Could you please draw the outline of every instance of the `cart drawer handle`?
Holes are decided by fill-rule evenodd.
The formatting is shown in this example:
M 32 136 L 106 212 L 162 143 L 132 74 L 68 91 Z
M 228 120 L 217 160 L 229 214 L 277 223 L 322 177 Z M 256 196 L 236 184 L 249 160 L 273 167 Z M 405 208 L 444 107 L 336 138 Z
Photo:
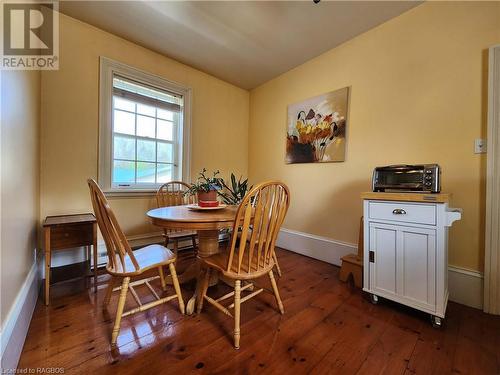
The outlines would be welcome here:
M 393 214 L 398 215 L 406 214 L 406 211 L 403 209 L 394 209 L 392 212 Z

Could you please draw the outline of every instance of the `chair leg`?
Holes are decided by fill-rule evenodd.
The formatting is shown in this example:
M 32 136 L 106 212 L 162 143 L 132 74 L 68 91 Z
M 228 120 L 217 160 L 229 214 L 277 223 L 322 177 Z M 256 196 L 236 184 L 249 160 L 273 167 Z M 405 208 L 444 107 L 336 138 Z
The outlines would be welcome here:
M 274 252 L 273 257 L 273 259 L 275 263 L 277 273 L 280 278 L 282 275 L 281 271 L 277 258 L 276 254 Z
M 106 292 L 106 294 L 103 301 L 103 306 L 107 306 L 109 304 L 112 294 L 114 286 L 116 282 L 116 277 L 112 276 L 111 276 L 110 280 L 109 280 Z
M 161 267 L 158 267 L 159 273 L 161 284 L 162 290 L 165 291 L 166 289 L 166 283 L 163 268 L 163 266 L 159 266 Z
M 181 314 L 185 314 L 185 307 L 179 283 L 176 272 L 175 266 L 172 262 L 169 265 L 170 274 L 171 272 L 172 281 L 178 300 L 180 310 Z
M 178 240 L 176 239 L 174 239 L 174 250 L 173 248 L 175 256 L 177 259 L 178 253 Z
M 91 261 L 92 257 L 91 252 L 91 246 L 86 246 L 86 260 L 88 272 L 92 272 Z M 89 286 L 89 276 L 86 271 L 84 278 L 86 287 L 88 290 Z
M 201 313 L 204 301 L 204 297 L 205 297 L 207 292 L 208 286 L 211 270 L 212 269 L 208 268 L 205 271 L 203 279 L 202 286 L 200 291 L 197 309 L 197 314 Z
M 273 290 L 277 304 L 279 308 L 281 314 L 284 314 L 284 309 L 279 293 L 276 282 L 274 276 L 272 269 L 269 273 L 269 276 L 270 280 Z
M 241 285 L 241 281 L 239 280 L 235 280 L 235 284 L 234 305 L 234 345 L 236 349 L 239 349 L 240 345 L 240 301 Z
M 126 300 L 126 297 L 129 285 L 130 277 L 125 277 L 123 280 L 119 298 L 117 311 L 114 325 L 112 333 L 111 344 L 114 345 L 116 344 L 118 334 L 119 334 L 121 320 Z
M 167 248 L 168 248 L 169 240 L 168 234 L 167 236 L 165 232 L 165 242 L 164 246 Z
M 196 237 L 194 234 L 192 237 L 191 235 L 192 242 L 193 250 L 196 251 Z

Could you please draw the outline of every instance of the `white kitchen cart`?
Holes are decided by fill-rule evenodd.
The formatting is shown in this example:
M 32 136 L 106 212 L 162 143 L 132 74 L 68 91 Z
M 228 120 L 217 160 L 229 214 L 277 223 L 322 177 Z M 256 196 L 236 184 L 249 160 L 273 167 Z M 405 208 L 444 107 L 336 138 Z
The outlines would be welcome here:
M 431 314 L 432 325 L 439 327 L 444 319 L 448 300 L 448 227 L 461 218 L 461 210 L 448 208 L 450 194 L 400 193 L 371 192 L 361 194 L 364 201 L 364 245 L 363 290 L 371 294 L 372 303 L 377 303 L 380 296 Z

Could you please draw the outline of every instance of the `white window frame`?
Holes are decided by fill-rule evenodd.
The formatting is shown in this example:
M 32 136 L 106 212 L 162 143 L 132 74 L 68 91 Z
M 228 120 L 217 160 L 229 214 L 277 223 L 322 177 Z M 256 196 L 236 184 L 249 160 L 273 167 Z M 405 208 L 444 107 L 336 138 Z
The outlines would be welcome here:
M 99 125 L 98 183 L 108 196 L 124 196 L 151 195 L 155 193 L 159 185 L 143 188 L 135 186 L 117 187 L 112 186 L 112 162 L 113 158 L 112 151 L 113 133 L 112 121 L 113 111 L 113 76 L 118 75 L 158 89 L 168 91 L 183 97 L 183 108 L 182 129 L 179 139 L 183 141 L 178 143 L 181 148 L 180 153 L 182 157 L 179 168 L 183 181 L 190 182 L 191 150 L 191 100 L 192 92 L 191 88 L 176 83 L 105 57 L 100 56 L 100 75 L 99 102 L 100 106 Z

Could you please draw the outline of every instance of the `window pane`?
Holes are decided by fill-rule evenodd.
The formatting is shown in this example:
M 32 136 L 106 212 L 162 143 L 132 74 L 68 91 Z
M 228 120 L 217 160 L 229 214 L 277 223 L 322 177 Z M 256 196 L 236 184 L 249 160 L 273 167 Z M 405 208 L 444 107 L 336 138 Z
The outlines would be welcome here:
M 131 101 L 120 98 L 115 96 L 114 99 L 114 108 L 117 109 L 121 109 L 132 112 L 135 112 L 135 103 Z
M 124 159 L 135 160 L 135 139 L 116 135 L 114 137 L 114 145 L 113 149 L 114 153 L 114 159 Z
M 148 117 L 139 115 L 137 117 L 137 135 L 140 136 L 146 137 L 155 138 L 155 120 L 156 119 Z
M 137 113 L 141 114 L 155 117 L 155 107 L 137 103 Z
M 172 121 L 173 121 L 173 112 L 158 108 L 157 113 L 157 117 L 165 120 Z
M 172 163 L 173 161 L 173 145 L 168 143 L 166 143 L 158 142 L 158 162 L 163 162 Z
M 160 120 L 159 119 L 157 123 L 158 125 L 157 134 L 157 138 L 172 141 L 173 139 L 173 123 L 168 121 Z
M 135 114 L 125 112 L 118 110 L 114 110 L 114 122 L 113 126 L 114 132 L 133 135 L 135 134 Z
M 155 171 L 156 173 L 155 163 L 151 163 L 137 162 L 137 182 L 148 183 L 154 183 L 155 181 Z
M 138 139 L 137 142 L 137 160 L 146 161 L 156 161 L 156 143 L 155 141 L 143 140 Z
M 179 152 L 183 147 L 179 138 L 183 131 L 184 101 L 182 95 L 175 94 L 167 83 L 164 87 L 146 84 L 141 77 L 132 78 L 133 72 L 129 71 L 131 78 L 126 78 L 114 73 L 106 79 L 113 79 L 113 90 L 111 94 L 111 123 L 111 127 L 112 143 L 105 146 L 101 152 L 109 152 L 109 147 L 112 148 L 110 157 L 106 158 L 106 169 L 111 170 L 111 176 L 106 176 L 116 188 L 119 184 L 124 191 L 136 189 L 152 188 L 167 182 L 181 178 L 182 173 L 176 163 L 182 164 L 182 156 Z
M 173 165 L 169 164 L 158 164 L 157 167 L 157 182 L 160 183 L 165 183 L 173 180 L 172 171 L 173 173 Z
M 123 161 L 119 161 L 115 160 L 113 166 L 113 183 L 135 183 L 135 162 Z

